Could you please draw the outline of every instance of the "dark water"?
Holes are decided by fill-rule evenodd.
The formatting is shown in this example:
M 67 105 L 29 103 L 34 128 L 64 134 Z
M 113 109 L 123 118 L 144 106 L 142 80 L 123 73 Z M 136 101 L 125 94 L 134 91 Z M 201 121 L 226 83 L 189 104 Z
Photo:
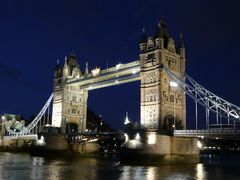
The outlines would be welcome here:
M 85 179 L 89 180 L 94 179 L 111 179 L 130 180 L 135 179 L 139 180 L 144 179 L 151 180 L 164 179 L 168 180 L 195 179 L 203 180 L 201 179 L 228 180 L 240 179 L 240 165 L 236 163 L 236 158 L 231 159 L 227 158 L 220 162 L 218 158 L 206 157 L 206 163 L 202 163 L 185 165 L 170 165 L 148 166 L 139 166 L 123 165 L 119 163 L 119 159 L 116 157 L 80 158 L 54 158 L 32 157 L 26 154 L 0 153 L 0 180 L 25 180 L 34 179 L 65 180 Z

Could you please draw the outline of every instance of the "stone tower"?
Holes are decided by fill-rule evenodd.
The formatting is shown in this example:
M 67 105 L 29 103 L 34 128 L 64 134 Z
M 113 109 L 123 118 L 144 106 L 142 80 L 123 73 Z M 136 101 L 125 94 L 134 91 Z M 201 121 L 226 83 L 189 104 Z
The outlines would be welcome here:
M 166 129 L 181 129 L 186 127 L 186 103 L 184 91 L 178 87 L 174 87 L 170 86 L 171 79 L 167 75 L 161 68 L 163 65 L 167 67 L 172 71 L 179 77 L 184 80 L 185 78 L 185 49 L 182 36 L 181 34 L 178 47 L 175 46 L 175 42 L 168 32 L 166 23 L 162 19 L 158 25 L 156 33 L 154 37 L 149 36 L 148 39 L 144 30 L 140 44 L 140 63 L 141 69 L 140 73 L 141 83 L 141 125 L 146 128 L 151 129 L 157 129 L 161 130 Z
M 79 64 L 77 62 L 76 54 L 72 53 L 67 57 L 65 58 L 65 62 L 63 68 L 57 63 L 54 73 L 54 88 L 53 92 L 54 92 L 53 104 L 52 125 L 56 127 L 62 127 L 61 131 L 65 133 L 76 132 L 82 132 L 86 130 L 86 125 L 87 105 L 88 91 L 81 89 L 79 85 L 66 85 L 67 80 L 76 80 L 85 76 L 81 72 Z

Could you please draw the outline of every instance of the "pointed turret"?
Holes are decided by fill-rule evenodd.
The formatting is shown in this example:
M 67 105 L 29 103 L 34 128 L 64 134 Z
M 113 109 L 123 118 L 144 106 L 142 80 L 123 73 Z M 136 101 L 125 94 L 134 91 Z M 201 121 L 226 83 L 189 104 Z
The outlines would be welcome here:
M 145 28 L 143 28 L 142 31 L 142 35 L 141 39 L 140 44 L 145 43 L 147 43 L 147 39 L 145 31 Z
M 67 62 L 67 58 L 65 55 L 65 60 L 63 70 L 63 76 L 65 77 L 69 75 L 69 68 Z
M 140 50 L 142 53 L 145 49 L 146 51 L 147 39 L 145 32 L 145 28 L 143 28 L 142 32 L 142 36 L 140 42 Z
M 178 51 L 181 57 L 181 58 L 185 59 L 185 47 L 182 33 L 180 33 L 179 38 L 179 40 Z
M 58 69 L 61 68 L 59 64 L 59 59 L 57 59 L 57 62 L 55 67 L 55 71 L 56 71 L 60 70 Z
M 167 26 L 165 21 L 162 19 L 161 19 L 158 25 L 158 27 L 156 33 L 155 38 L 169 38 L 170 36 L 168 32 Z
M 185 48 L 183 38 L 183 34 L 181 32 L 179 36 L 180 37 L 179 42 L 179 46 L 177 47 L 181 48 Z
M 167 26 L 164 20 L 162 19 L 161 19 L 158 25 L 155 36 L 156 45 L 160 48 L 164 48 L 162 47 L 166 48 L 168 43 L 168 39 L 169 41 L 170 36 L 168 32 Z
M 56 65 L 54 69 L 54 75 L 55 77 L 59 77 L 62 76 L 62 68 L 60 64 L 59 65 L 59 61 L 57 58 L 57 62 Z
M 186 60 L 185 53 L 185 47 L 182 33 L 180 33 L 179 38 L 178 52 L 180 55 L 180 60 L 181 58 L 180 65 L 180 71 L 183 76 L 184 76 L 185 72 L 185 64 Z
M 126 115 L 124 123 L 126 125 L 130 123 L 128 116 L 128 112 L 126 112 Z
M 88 62 L 86 62 L 86 66 L 84 74 L 86 76 L 88 76 L 89 72 L 88 67 Z

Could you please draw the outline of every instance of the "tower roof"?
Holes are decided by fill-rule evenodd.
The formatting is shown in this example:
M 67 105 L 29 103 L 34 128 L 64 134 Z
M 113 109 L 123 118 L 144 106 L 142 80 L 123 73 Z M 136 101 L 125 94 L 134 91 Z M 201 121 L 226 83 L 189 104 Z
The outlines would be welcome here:
M 77 57 L 75 53 L 73 52 L 71 52 L 69 56 L 67 58 L 67 65 L 70 67 L 79 67 L 78 63 L 77 62 Z
M 59 63 L 59 60 L 57 58 L 57 63 L 55 67 L 55 71 L 59 71 L 57 70 L 61 69 L 61 67 Z
M 156 33 L 155 38 L 167 38 L 167 40 L 170 36 L 168 32 L 167 26 L 164 20 L 162 19 L 161 19 L 158 25 L 158 27 Z

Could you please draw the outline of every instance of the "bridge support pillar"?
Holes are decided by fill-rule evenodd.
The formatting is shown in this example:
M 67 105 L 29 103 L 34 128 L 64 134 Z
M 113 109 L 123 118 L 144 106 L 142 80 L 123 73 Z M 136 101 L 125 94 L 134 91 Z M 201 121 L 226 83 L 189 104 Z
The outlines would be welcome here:
M 129 139 L 123 146 L 123 155 L 124 159 L 133 157 L 137 157 L 136 160 L 144 159 L 144 162 L 152 160 L 157 163 L 177 163 L 175 162 L 188 163 L 199 162 L 199 149 L 197 145 L 198 143 L 198 138 L 168 136 L 160 134 L 156 132 L 134 132 L 136 133 L 131 133 L 127 135 Z M 144 158 L 139 158 L 140 155 Z

